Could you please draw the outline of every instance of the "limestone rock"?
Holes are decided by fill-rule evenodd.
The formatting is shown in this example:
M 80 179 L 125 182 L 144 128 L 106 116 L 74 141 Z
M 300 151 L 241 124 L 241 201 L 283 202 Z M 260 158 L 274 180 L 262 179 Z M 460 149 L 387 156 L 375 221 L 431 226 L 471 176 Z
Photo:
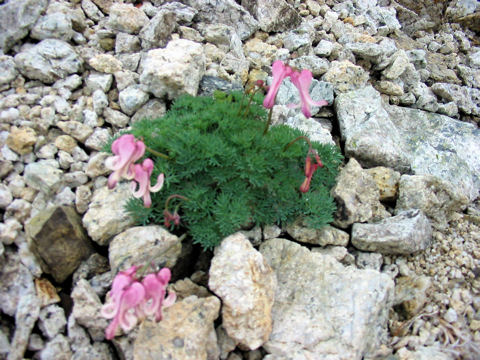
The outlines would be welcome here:
M 347 246 L 349 241 L 349 234 L 339 229 L 329 226 L 324 226 L 321 230 L 305 227 L 301 219 L 299 219 L 291 224 L 287 225 L 286 230 L 290 236 L 297 241 L 320 246 L 334 245 L 341 246 Z
M 394 216 L 376 223 L 368 224 L 353 224 L 352 231 L 352 244 L 358 249 L 366 251 L 372 251 L 384 254 L 399 254 L 408 255 L 425 249 L 430 245 L 432 238 L 432 230 L 429 219 L 418 209 L 416 210 L 409 210 L 401 212 Z
M 143 91 L 141 89 L 138 85 L 131 85 L 119 93 L 119 103 L 121 108 L 124 113 L 131 116 L 141 107 L 148 101 L 149 95 Z
M 98 54 L 88 60 L 88 64 L 97 71 L 103 73 L 112 74 L 122 70 L 122 63 L 112 55 L 108 54 Z
M 27 185 L 46 194 L 52 194 L 56 192 L 60 187 L 62 183 L 62 179 L 63 171 L 53 166 L 49 163 L 45 161 L 29 163 L 25 168 L 24 173 L 24 178 Z
M 131 196 L 130 183 L 119 183 L 113 190 L 109 190 L 106 186 L 95 190 L 91 201 L 87 211 L 83 217 L 83 224 L 92 240 L 103 246 L 108 244 L 111 238 L 123 231 L 133 224 L 133 219 L 125 212 L 124 208 L 126 200 Z
M 73 354 L 72 354 L 68 340 L 64 335 L 58 334 L 55 338 L 50 341 L 46 343 L 45 347 L 40 351 L 38 356 L 39 360 L 47 360 L 51 359 L 66 360 L 72 359 Z
M 336 93 L 341 93 L 362 88 L 366 85 L 368 78 L 368 74 L 359 66 L 355 65 L 347 60 L 342 61 L 333 61 L 329 70 L 323 75 L 322 80 L 332 84 Z
M 61 121 L 57 122 L 56 126 L 69 135 L 78 141 L 83 142 L 93 133 L 93 129 L 89 126 L 78 121 L 71 120 L 69 121 Z
M 183 94 L 197 95 L 199 83 L 205 71 L 205 57 L 203 51 L 203 47 L 199 44 L 189 40 L 179 39 L 170 41 L 165 49 L 159 49 L 151 50 L 147 53 L 140 78 L 140 82 L 145 85 L 147 90 L 157 97 L 161 98 L 167 94 L 169 99 L 173 99 Z
M 15 43 L 26 36 L 48 4 L 48 0 L 12 0 L 4 2 L 0 5 L 0 47 L 4 53 L 7 53 Z
M 398 195 L 398 186 L 401 174 L 393 169 L 385 167 L 373 167 L 375 168 L 366 169 L 367 173 L 370 174 L 376 183 L 380 193 L 380 201 L 392 201 L 396 199 Z
M 162 117 L 166 112 L 166 107 L 165 103 L 157 99 L 150 99 L 139 109 L 134 114 L 131 119 L 132 124 L 142 119 L 156 119 Z
M 143 321 L 134 344 L 133 355 L 133 360 L 166 360 L 170 359 L 187 360 L 197 360 L 218 359 L 218 351 L 214 326 L 214 321 L 218 316 L 221 302 L 215 297 L 199 298 L 191 296 L 164 310 L 164 318 L 158 323 L 149 320 Z
M 418 314 L 418 313 L 424 306 L 427 301 L 427 292 L 432 284 L 432 280 L 426 276 L 404 276 L 396 278 L 395 297 L 394 305 L 400 305 L 406 316 L 410 318 Z
M 342 139 L 345 141 L 345 151 L 347 156 L 352 156 L 359 160 L 363 165 L 369 166 L 384 165 L 399 171 L 405 171 L 409 169 L 409 163 L 405 148 L 406 146 L 394 124 L 389 117 L 389 115 L 383 107 L 382 101 L 379 93 L 373 87 L 369 86 L 366 88 L 341 94 L 336 98 L 335 105 L 335 109 L 339 120 Z
M 39 19 L 31 31 L 30 34 L 31 37 L 38 40 L 51 39 L 57 39 L 65 41 L 69 41 L 72 37 L 74 33 L 72 27 L 72 22 L 70 17 L 60 12 L 53 12 L 55 13 L 50 13 L 43 16 Z
M 141 40 L 142 48 L 145 50 L 164 47 L 167 44 L 176 25 L 176 17 L 174 12 L 166 10 L 161 8 L 157 13 L 141 30 L 139 35 Z
M 133 227 L 115 236 L 111 241 L 109 245 L 109 256 L 110 266 L 113 273 L 125 270 L 133 265 L 152 263 L 155 266 L 172 268 L 176 263 L 181 252 L 182 246 L 178 237 L 171 234 L 161 226 L 154 225 L 144 226 Z
M 49 339 L 51 339 L 61 332 L 64 332 L 65 326 L 67 322 L 63 308 L 57 305 L 51 305 L 41 309 L 39 316 L 39 327 L 43 334 Z
M 271 354 L 270 359 L 296 358 L 301 359 L 339 359 L 360 360 L 370 352 L 374 352 L 381 342 L 386 341 L 386 328 L 389 309 L 393 301 L 393 282 L 388 276 L 373 270 L 359 270 L 352 267 L 345 267 L 330 256 L 312 252 L 306 248 L 284 239 L 272 239 L 262 244 L 260 250 L 274 270 L 281 286 L 277 287 L 272 313 L 273 319 L 273 329 L 268 342 L 262 347 Z
M 4 55 L 0 55 L 0 85 L 6 85 L 11 83 L 15 78 L 18 74 L 18 73 L 15 67 L 15 64 L 12 57 Z
M 112 29 L 122 31 L 127 33 L 134 34 L 138 33 L 143 26 L 147 24 L 149 20 L 147 16 L 141 9 L 137 8 L 130 4 L 123 4 L 114 2 L 109 11 L 109 20 L 108 24 Z
M 56 80 L 65 78 L 69 75 L 79 72 L 83 67 L 83 61 L 75 51 L 73 47 L 64 41 L 55 39 L 45 39 L 34 46 L 17 54 L 14 58 L 17 68 L 25 77 L 36 80 L 39 80 L 48 84 L 55 82 Z
M 288 3 L 283 0 L 275 0 L 271 1 L 263 0 L 256 1 L 248 0 L 242 0 L 241 4 L 258 20 L 260 29 L 268 33 L 271 32 L 281 32 L 293 29 L 301 23 L 301 18 L 297 11 Z
M 31 250 L 38 258 L 41 262 L 43 271 L 52 275 L 58 283 L 62 283 L 68 276 L 72 274 L 82 261 L 90 255 L 93 250 L 81 223 L 81 219 L 72 207 L 60 206 L 62 207 L 53 207 L 43 211 L 31 219 L 26 226 L 26 231 L 29 238 L 29 245 Z
M 332 190 L 332 194 L 337 204 L 337 211 L 335 215 L 335 224 L 342 228 L 346 228 L 353 223 L 379 220 L 390 216 L 383 206 L 379 201 L 380 197 L 379 191 L 374 180 L 367 172 L 363 170 L 358 162 L 352 157 L 347 164 L 341 171 L 337 178 L 337 183 Z
M 216 249 L 209 273 L 209 288 L 223 300 L 222 312 L 223 326 L 229 336 L 248 349 L 255 350 L 268 340 L 272 327 L 271 313 L 276 285 L 276 279 L 270 267 L 260 253 L 254 249 L 246 237 L 239 232 L 224 239 Z
M 6 141 L 7 146 L 18 154 L 23 155 L 27 154 L 32 152 L 33 146 L 37 140 L 37 135 L 34 129 L 30 128 L 22 128 L 12 127 Z
M 397 213 L 409 209 L 420 209 L 439 226 L 446 226 L 449 219 L 453 212 L 462 211 L 468 203 L 468 199 L 448 182 L 433 176 L 423 175 L 402 175 L 399 184 L 399 196 L 395 210 Z

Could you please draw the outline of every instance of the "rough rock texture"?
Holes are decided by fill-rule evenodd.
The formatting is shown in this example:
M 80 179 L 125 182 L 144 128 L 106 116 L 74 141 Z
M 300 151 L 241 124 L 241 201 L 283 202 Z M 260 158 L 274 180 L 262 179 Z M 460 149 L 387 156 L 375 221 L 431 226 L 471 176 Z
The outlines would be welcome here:
M 6 54 L 14 44 L 26 36 L 48 4 L 48 0 L 9 0 L 0 4 L 0 47 Z
M 69 75 L 80 71 L 83 66 L 83 61 L 75 51 L 73 47 L 64 41 L 55 39 L 46 39 L 34 46 L 17 54 L 14 59 L 18 69 L 22 74 L 28 78 L 42 81 L 49 84 L 54 82 L 59 79 L 63 79 Z
M 284 239 L 272 239 L 262 244 L 261 251 L 277 275 L 279 285 L 275 295 L 275 302 L 272 310 L 273 322 L 273 329 L 268 342 L 263 347 L 276 358 L 288 358 L 294 355 L 300 359 L 316 358 L 359 359 L 376 349 L 384 339 L 389 308 L 393 300 L 393 281 L 385 275 L 373 270 L 359 270 L 341 265 L 333 257 L 311 252 L 304 247 Z
M 76 270 L 82 260 L 86 259 L 94 251 L 82 225 L 80 217 L 72 207 L 61 206 L 48 209 L 43 211 L 31 219 L 26 226 L 26 231 L 28 235 L 30 248 L 41 262 L 43 271 L 52 275 L 57 282 L 61 283 Z
M 165 309 L 162 321 L 157 323 L 149 320 L 143 322 L 134 345 L 133 360 L 166 360 L 170 359 L 187 360 L 205 360 L 218 358 L 218 351 L 214 326 L 214 320 L 219 316 L 220 302 L 217 297 L 198 298 L 193 295 Z
M 354 158 L 351 158 L 347 164 L 341 171 L 337 178 L 337 183 L 332 189 L 332 194 L 337 204 L 337 210 L 334 224 L 342 228 L 346 228 L 353 223 L 379 220 L 384 218 L 390 216 L 379 200 L 380 196 L 379 191 L 375 182 L 371 176 L 366 172 Z
M 246 237 L 239 232 L 224 239 L 215 252 L 209 271 L 209 288 L 222 299 L 222 314 L 223 326 L 229 336 L 235 340 L 242 346 L 251 350 L 255 350 L 268 340 L 272 327 L 272 320 L 271 313 L 276 285 L 276 279 L 272 270 L 260 253 L 254 249 Z
M 432 230 L 429 219 L 419 210 L 408 210 L 399 213 L 395 216 L 386 219 L 376 223 L 366 224 L 353 224 L 352 231 L 352 245 L 361 250 L 368 251 L 372 251 L 384 254 L 402 254 L 406 255 L 426 249 L 430 244 L 432 237 Z
M 105 245 L 109 243 L 110 239 L 114 236 L 125 230 L 133 224 L 133 219 L 125 212 L 124 207 L 125 202 L 130 196 L 130 184 L 126 183 L 119 183 L 113 190 L 109 190 L 106 186 L 96 190 L 93 194 L 89 207 L 82 220 L 83 224 L 92 240 L 101 245 Z
M 300 219 L 289 225 L 285 229 L 290 236 L 297 241 L 303 242 L 304 243 L 322 246 L 330 245 L 341 246 L 347 246 L 349 239 L 349 234 L 339 229 L 330 226 L 326 226 L 319 230 L 305 227 L 301 219 Z
M 166 95 L 172 100 L 182 94 L 196 95 L 198 90 L 199 83 L 205 71 L 205 58 L 202 46 L 192 41 L 180 39 L 169 42 L 165 49 L 160 49 L 150 50 L 147 54 L 143 66 L 143 70 L 140 77 L 140 81 L 146 88 L 150 92 L 155 96 L 160 98 Z
M 241 3 L 258 21 L 259 26 L 262 31 L 269 32 L 280 32 L 290 30 L 294 28 L 300 24 L 301 18 L 296 10 L 289 4 L 283 0 L 266 1 L 266 0 L 253 1 L 249 0 L 243 0 Z
M 144 264 L 151 263 L 155 266 L 172 268 L 176 263 L 182 249 L 181 243 L 178 237 L 171 234 L 161 226 L 154 225 L 139 227 L 133 227 L 115 236 L 111 241 L 109 245 L 109 256 L 110 266 L 113 273 L 125 270 L 131 266 L 137 264 Z

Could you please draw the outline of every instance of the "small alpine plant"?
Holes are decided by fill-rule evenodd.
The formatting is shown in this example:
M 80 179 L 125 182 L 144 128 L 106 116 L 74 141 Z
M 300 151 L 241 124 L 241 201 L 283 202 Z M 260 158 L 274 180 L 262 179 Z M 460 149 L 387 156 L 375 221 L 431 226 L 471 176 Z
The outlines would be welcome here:
M 227 93 L 216 92 L 213 97 L 201 97 L 183 96 L 177 99 L 164 117 L 152 120 L 145 119 L 135 123 L 129 132 L 115 139 L 111 145 L 112 157 L 107 160 L 107 167 L 113 171 L 108 180 L 108 188 L 113 188 L 120 179 L 131 180 L 133 198 L 128 201 L 126 209 L 138 224 L 161 223 L 168 228 L 182 227 L 205 249 L 212 249 L 226 236 L 239 230 L 264 225 L 288 223 L 302 215 L 309 227 L 320 228 L 332 221 L 336 206 L 330 194 L 342 157 L 337 147 L 311 141 L 303 132 L 285 125 L 271 126 L 272 110 L 279 87 L 285 78 L 289 77 L 300 93 L 301 104 L 292 104 L 291 107 L 300 107 L 306 117 L 311 117 L 311 107 L 329 105 L 325 100 L 313 101 L 308 91 L 313 77 L 309 70 L 299 71 L 280 61 L 274 61 L 272 68 L 273 82 L 268 88 L 260 80 L 245 94 L 238 92 Z M 151 185 L 151 178 L 156 179 L 155 185 Z M 261 90 L 268 90 L 265 98 Z

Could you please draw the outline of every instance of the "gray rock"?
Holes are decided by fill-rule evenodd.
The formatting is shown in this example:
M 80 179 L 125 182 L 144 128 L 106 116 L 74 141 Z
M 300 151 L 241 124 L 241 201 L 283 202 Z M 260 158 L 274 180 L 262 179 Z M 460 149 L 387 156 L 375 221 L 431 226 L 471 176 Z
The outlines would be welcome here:
M 466 85 L 471 88 L 475 88 L 480 89 L 480 73 L 478 69 L 463 65 L 458 64 L 457 69 L 460 76 Z
M 163 320 L 158 322 L 147 320 L 141 324 L 133 349 L 133 359 L 137 360 L 170 359 L 193 359 L 197 360 L 218 359 L 219 355 L 214 325 L 214 321 L 218 316 L 221 302 L 215 297 L 199 298 L 191 296 L 165 309 Z
M 148 23 L 149 19 L 141 9 L 135 7 L 131 4 L 113 3 L 109 10 L 109 20 L 108 24 L 112 29 L 121 31 L 132 34 L 137 34 L 141 29 L 144 26 Z
M 63 308 L 57 305 L 53 304 L 48 306 L 41 309 L 39 316 L 39 321 L 38 325 L 44 336 L 50 339 L 54 338 L 56 335 L 64 332 L 67 322 Z
M 51 359 L 66 360 L 72 359 L 72 354 L 68 340 L 64 335 L 58 334 L 55 338 L 50 341 L 46 343 L 45 348 L 39 352 L 38 358 L 41 360 L 47 360 Z
M 50 13 L 43 16 L 37 21 L 35 25 L 32 29 L 30 33 L 31 37 L 38 40 L 51 39 L 57 39 L 65 41 L 69 41 L 72 37 L 74 32 L 72 28 L 72 23 L 70 18 L 64 14 L 59 12 Z
M 15 217 L 18 221 L 23 223 L 30 215 L 32 209 L 32 205 L 27 201 L 23 199 L 16 199 L 12 201 L 12 202 L 7 208 L 5 214 L 5 218 Z
M 212 96 L 215 90 L 219 90 L 225 92 L 238 91 L 242 91 L 243 89 L 242 85 L 228 82 L 229 81 L 214 76 L 210 76 L 206 75 L 207 76 L 203 76 L 199 85 L 199 94 L 197 95 L 204 96 Z
M 165 103 L 157 99 L 151 99 L 146 103 L 132 116 L 131 121 L 132 124 L 142 119 L 151 119 L 151 120 L 160 118 L 164 116 L 166 112 L 166 107 Z
M 286 48 L 291 52 L 298 50 L 298 49 L 311 46 L 312 42 L 312 39 L 309 33 L 305 32 L 301 32 L 291 31 L 286 34 L 286 35 L 283 40 L 284 46 Z
M 312 252 L 306 248 L 284 239 L 272 239 L 261 245 L 261 251 L 276 273 L 279 284 L 275 296 L 275 301 L 272 312 L 273 320 L 273 329 L 269 341 L 262 347 L 276 359 L 288 358 L 309 359 L 337 358 L 342 359 L 360 359 L 376 349 L 386 338 L 386 327 L 389 309 L 393 301 L 393 281 L 385 275 L 373 270 L 359 270 L 352 267 L 345 267 L 330 256 Z
M 98 54 L 88 59 L 88 64 L 94 69 L 99 72 L 104 73 L 113 74 L 117 72 L 122 70 L 122 65 L 121 61 L 114 56 L 110 54 L 105 54 L 101 53 L 103 54 Z
M 86 82 L 87 88 L 91 90 L 93 92 L 97 90 L 101 90 L 105 93 L 109 91 L 111 86 L 113 82 L 113 75 L 111 74 L 92 73 L 87 77 Z
M 353 224 L 352 231 L 352 244 L 358 249 L 366 251 L 372 251 L 383 254 L 400 254 L 407 255 L 424 250 L 430 245 L 432 237 L 432 229 L 429 220 L 419 209 L 400 212 L 397 215 L 379 222 L 370 224 Z
M 373 87 L 369 86 L 362 89 L 341 94 L 336 98 L 335 105 L 336 114 L 339 120 L 342 138 L 345 142 L 345 151 L 347 156 L 353 156 L 366 166 L 384 165 L 402 172 L 409 170 L 409 161 L 405 149 L 406 145 L 403 141 L 399 131 L 391 120 L 388 113 L 384 108 L 380 95 Z
M 70 187 L 65 187 L 65 188 L 56 194 L 54 201 L 55 205 L 62 206 L 73 206 L 74 201 L 75 199 L 75 195 L 71 189 Z
M 115 110 L 111 108 L 106 108 L 104 111 L 105 121 L 119 128 L 123 128 L 126 127 L 129 122 L 130 118 L 126 115 L 119 111 Z
M 205 56 L 203 52 L 203 48 L 200 44 L 187 40 L 179 39 L 170 41 L 165 49 L 160 49 L 150 50 L 147 54 L 143 66 L 143 70 L 140 77 L 140 82 L 145 85 L 147 90 L 157 97 L 161 98 L 166 95 L 172 100 L 182 94 L 196 95 L 198 90 L 199 83 L 205 71 Z
M 406 69 L 409 62 L 409 59 L 406 52 L 403 50 L 399 50 L 393 57 L 393 61 L 382 73 L 384 77 L 390 80 L 394 80 L 400 77 Z
M 22 226 L 19 221 L 14 218 L 8 218 L 2 223 L 0 223 L 0 240 L 3 244 L 7 245 L 11 245 L 18 237 L 18 231 L 22 229 Z
M 480 116 L 480 90 L 458 85 L 446 83 L 434 83 L 431 88 L 436 95 L 447 101 L 454 101 L 460 111 L 466 114 L 471 114 L 476 116 Z
M 94 342 L 92 346 L 89 335 L 81 326 L 76 323 L 74 315 L 70 315 L 68 319 L 68 338 L 73 355 L 72 360 L 87 360 L 91 359 L 106 360 L 110 360 L 114 358 L 108 349 L 108 345 L 104 343 Z
M 29 163 L 25 168 L 24 173 L 24 177 L 26 184 L 34 189 L 44 192 L 46 194 L 50 194 L 54 193 L 59 189 L 62 184 L 63 178 L 62 180 L 63 171 L 53 166 L 49 163 L 45 161 L 38 161 L 40 162 Z
M 82 0 L 81 2 L 81 6 L 86 16 L 92 20 L 96 22 L 100 21 L 105 16 L 97 6 L 90 0 Z
M 20 297 L 15 314 L 15 331 L 10 346 L 10 352 L 7 357 L 7 360 L 22 360 L 28 345 L 28 340 L 32 330 L 39 316 L 40 306 L 40 300 L 33 294 L 26 294 Z
M 176 25 L 176 18 L 175 13 L 164 9 L 160 9 L 156 15 L 143 27 L 139 34 L 141 41 L 142 49 L 147 50 L 162 47 L 166 45 L 171 38 L 171 35 Z
M 130 184 L 125 182 L 118 184 L 112 191 L 105 187 L 95 190 L 90 203 L 88 209 L 83 218 L 83 224 L 92 240 L 103 246 L 108 244 L 111 238 L 123 231 L 133 224 L 133 220 L 124 210 L 125 203 L 131 195 Z
M 62 40 L 52 39 L 47 39 L 17 54 L 14 58 L 15 63 L 17 68 L 22 74 L 28 78 L 41 81 L 49 84 L 54 82 L 59 79 L 63 79 L 69 75 L 81 71 L 83 67 L 83 61 L 77 54 L 72 46 Z
M 0 209 L 1 209 L 5 210 L 10 203 L 12 202 L 13 198 L 12 194 L 8 187 L 4 184 L 0 184 Z
M 384 167 L 374 167 L 366 170 L 372 177 L 376 183 L 380 193 L 380 201 L 393 201 L 397 199 L 398 193 L 398 185 L 401 175 L 400 173 L 390 168 Z
M 307 134 L 310 140 L 325 144 L 336 145 L 332 137 L 330 130 L 317 121 L 312 118 L 307 118 L 302 114 L 296 114 L 293 116 L 288 116 L 287 120 L 284 123 Z
M 289 235 L 295 240 L 305 243 L 322 246 L 332 245 L 341 246 L 347 246 L 349 241 L 349 234 L 339 229 L 330 226 L 326 226 L 319 230 L 306 227 L 300 219 L 291 224 L 287 225 L 286 230 Z
M 12 56 L 0 55 L 0 85 L 5 85 L 11 83 L 16 77 L 18 73 L 15 67 L 15 64 Z
M 96 114 L 100 116 L 107 107 L 108 105 L 108 100 L 107 96 L 104 91 L 100 90 L 102 89 L 98 89 L 93 92 L 92 96 L 93 108 Z
M 401 276 L 396 279 L 395 296 L 394 305 L 399 306 L 401 310 L 403 310 L 407 317 L 410 318 L 418 314 L 424 306 L 427 301 L 427 292 L 432 284 L 432 279 L 427 276 Z
M 314 77 L 322 75 L 329 69 L 329 64 L 328 60 L 317 57 L 319 56 L 308 55 L 306 56 L 302 56 L 292 60 L 289 64 L 294 67 L 298 69 L 307 69 L 311 71 Z M 333 97 L 332 100 L 333 102 Z
M 140 86 L 136 85 L 131 85 L 119 93 L 119 103 L 122 111 L 128 115 L 132 115 L 149 100 L 149 95 L 145 92 L 141 90 Z
M 81 142 L 83 142 L 94 132 L 91 126 L 85 124 L 78 121 L 70 120 L 72 121 L 61 121 L 57 122 L 56 126 L 61 129 L 64 133 L 69 135 Z
M 115 274 L 119 271 L 123 271 L 136 264 L 148 264 L 152 263 L 154 267 L 165 267 L 172 268 L 176 263 L 180 255 L 182 248 L 181 242 L 177 236 L 171 234 L 161 226 L 155 225 L 149 226 L 141 226 L 133 227 L 115 236 L 111 241 L 109 245 L 109 259 L 111 271 Z
M 255 350 L 268 340 L 272 327 L 272 321 L 271 312 L 277 283 L 274 273 L 261 254 L 255 250 L 247 238 L 241 233 L 237 233 L 224 239 L 215 252 L 209 272 L 209 288 L 223 300 L 222 312 L 223 326 L 229 336 L 244 347 L 250 350 Z
M 0 47 L 6 54 L 16 42 L 24 38 L 28 33 L 47 6 L 48 2 L 47 0 L 12 0 L 4 2 L 0 5 Z
M 363 88 L 367 83 L 369 76 L 360 66 L 355 65 L 347 60 L 342 61 L 333 61 L 329 70 L 323 75 L 322 80 L 323 80 L 333 85 L 336 93 L 340 93 Z
M 402 175 L 399 185 L 399 196 L 395 210 L 397 214 L 404 210 L 413 209 L 420 209 L 431 219 L 438 225 L 445 227 L 452 213 L 463 210 L 469 202 L 469 200 L 460 189 L 456 188 L 450 183 L 434 176 L 424 175 Z
M 390 215 L 379 201 L 380 195 L 376 184 L 372 177 L 366 172 L 354 158 L 351 158 L 347 164 L 341 171 L 337 178 L 337 183 L 331 191 L 334 198 L 337 204 L 337 211 L 335 214 L 335 225 L 345 228 L 354 223 L 380 220 L 390 216 Z
M 243 7 L 239 5 L 233 0 L 186 0 L 182 2 L 198 11 L 196 15 L 196 20 L 199 22 L 215 24 L 218 23 L 228 25 L 233 27 L 242 40 L 245 40 L 251 36 L 258 28 L 258 22 Z
M 330 41 L 323 39 L 317 44 L 317 45 L 314 49 L 314 53 L 319 56 L 324 57 L 329 57 L 332 52 L 334 48 L 334 44 Z
M 139 80 L 139 74 L 133 71 L 126 70 L 124 71 L 119 71 L 115 73 L 115 78 L 117 85 L 117 87 L 118 91 L 122 91 L 128 87 L 130 86 L 137 85 Z
M 28 269 L 21 262 L 20 256 L 18 253 L 6 248 L 2 260 L 2 266 L 0 269 L 0 308 L 3 313 L 13 317 L 15 316 L 16 310 L 21 298 L 25 297 L 26 299 L 35 295 L 35 288 L 32 275 Z
M 115 54 L 124 53 L 137 52 L 141 49 L 141 45 L 140 40 L 137 36 L 129 34 L 123 32 L 119 32 L 116 36 L 115 47 Z
M 297 11 L 290 4 L 283 0 L 275 0 L 271 1 L 263 0 L 256 1 L 248 0 L 242 0 L 241 5 L 249 11 L 258 21 L 260 29 L 268 33 L 271 32 L 282 32 L 294 29 L 301 23 L 301 18 Z
M 100 341 L 104 340 L 104 332 L 109 322 L 101 316 L 100 311 L 102 304 L 99 298 L 90 285 L 85 279 L 80 279 L 77 283 L 72 292 L 71 295 L 73 302 L 73 306 L 72 313 L 77 323 L 87 328 L 90 335 L 95 341 Z
M 356 255 L 356 259 L 355 259 L 357 267 L 360 269 L 371 269 L 375 270 L 380 271 L 381 267 L 383 263 L 383 258 L 382 254 L 376 253 L 358 252 Z
M 480 8 L 480 4 L 475 0 L 457 0 L 451 2 L 446 10 L 446 16 L 452 19 L 457 19 L 469 15 L 473 13 Z

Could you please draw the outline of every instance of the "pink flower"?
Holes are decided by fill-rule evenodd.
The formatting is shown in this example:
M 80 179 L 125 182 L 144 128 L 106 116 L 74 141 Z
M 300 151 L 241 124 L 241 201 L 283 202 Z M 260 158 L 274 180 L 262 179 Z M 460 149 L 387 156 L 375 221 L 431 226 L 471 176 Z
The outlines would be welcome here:
M 278 90 L 281 84 L 284 79 L 292 74 L 293 70 L 287 65 L 285 65 L 282 61 L 278 60 L 272 64 L 272 71 L 273 81 L 269 88 L 268 92 L 264 100 L 263 105 L 265 108 L 270 109 L 273 107 Z
M 112 143 L 112 152 L 116 155 L 106 159 L 105 166 L 114 172 L 108 177 L 108 188 L 113 189 L 121 178 L 132 179 L 134 176 L 132 169 L 133 163 L 142 157 L 145 152 L 145 144 L 141 141 L 135 141 L 135 137 L 129 133 L 121 136 Z
M 164 226 L 168 228 L 169 227 L 171 226 L 171 221 L 176 226 L 180 224 L 180 217 L 177 211 L 173 211 L 175 212 L 173 214 L 168 211 L 169 210 L 164 210 L 163 215 L 164 213 Z
M 131 184 L 132 191 L 134 197 L 138 198 L 142 197 L 144 201 L 144 206 L 148 208 L 151 206 L 151 199 L 150 192 L 158 192 L 163 187 L 164 179 L 164 174 L 160 174 L 157 179 L 157 184 L 152 187 L 150 183 L 150 177 L 153 171 L 154 164 L 151 159 L 148 158 L 144 160 L 142 164 L 137 164 L 133 165 L 134 179 Z M 136 185 L 135 181 L 138 182 L 138 190 L 136 190 Z
M 141 281 L 145 289 L 145 300 L 140 307 L 141 311 L 146 315 L 149 316 L 155 315 L 155 319 L 157 322 L 161 320 L 163 316 L 162 311 L 163 308 L 173 305 L 176 299 L 176 294 L 173 292 L 169 292 L 169 295 L 165 299 L 166 290 L 169 280 L 170 282 L 171 274 L 170 269 L 166 268 L 162 268 L 157 274 L 149 274 Z
M 291 74 L 290 78 L 292 82 L 299 91 L 301 100 L 301 106 L 302 112 L 307 118 L 311 117 L 311 112 L 310 110 L 311 106 L 325 106 L 329 103 L 325 100 L 316 101 L 312 100 L 309 94 L 309 90 L 311 82 L 313 77 L 311 71 L 307 70 L 303 70 L 300 72 L 296 71 Z
M 106 329 L 106 338 L 109 340 L 113 338 L 119 325 L 125 331 L 131 330 L 136 324 L 138 316 L 137 307 L 145 299 L 145 290 L 142 284 L 135 279 L 135 275 L 137 267 L 133 266 L 127 270 L 118 273 L 113 281 L 112 290 L 108 293 L 109 299 L 107 303 L 101 308 L 101 313 L 105 318 L 113 320 Z
M 323 164 L 320 159 L 316 151 L 310 149 L 307 155 L 305 163 L 305 175 L 306 177 L 304 181 L 301 185 L 300 187 L 300 191 L 304 193 L 308 192 L 313 174 L 319 167 L 323 167 Z M 312 161 L 310 155 L 312 153 L 313 153 L 315 157 L 316 163 L 312 164 Z

